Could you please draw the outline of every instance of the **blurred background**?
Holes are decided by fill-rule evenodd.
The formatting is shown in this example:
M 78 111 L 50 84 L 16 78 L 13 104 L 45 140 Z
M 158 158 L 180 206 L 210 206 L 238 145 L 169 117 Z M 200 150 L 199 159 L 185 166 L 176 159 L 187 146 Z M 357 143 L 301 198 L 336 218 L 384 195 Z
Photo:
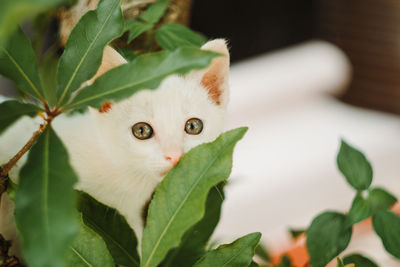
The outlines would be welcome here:
M 249 131 L 236 149 L 234 165 L 221 220 L 215 236 L 222 239 L 230 240 L 239 235 L 255 231 L 262 232 L 264 241 L 272 252 L 281 250 L 290 243 L 289 228 L 306 228 L 314 216 L 326 209 L 348 211 L 354 194 L 336 168 L 336 155 L 342 138 L 365 153 L 374 167 L 374 185 L 383 186 L 400 196 L 400 2 L 395 0 L 382 1 L 376 0 L 284 0 L 278 1 L 198 0 L 193 2 L 191 21 L 192 28 L 212 38 L 224 37 L 229 40 L 232 58 L 231 93 L 227 128 L 249 125 Z M 362 250 L 373 258 L 382 266 L 400 266 L 385 255 L 380 241 L 361 237 L 352 243 L 353 250 Z
M 272 252 L 281 250 L 290 243 L 288 228 L 306 228 L 315 215 L 326 209 L 348 210 L 354 194 L 336 168 L 336 156 L 341 138 L 365 152 L 374 169 L 374 185 L 383 186 L 400 196 L 400 2 L 396 0 L 282 0 L 278 1 L 268 0 L 173 0 L 169 16 L 174 21 L 187 24 L 193 29 L 211 38 L 225 38 L 229 41 L 232 62 L 231 75 L 231 98 L 229 107 L 227 128 L 249 125 L 249 131 L 236 149 L 232 176 L 227 187 L 222 219 L 215 234 L 216 239 L 229 241 L 243 234 L 256 231 L 263 232 L 263 240 Z M 400 266 L 375 251 L 382 251 L 380 240 L 374 240 L 372 247 L 364 246 L 365 251 L 384 266 Z M 1 78 L 0 83 L 0 94 L 12 95 L 11 83 Z

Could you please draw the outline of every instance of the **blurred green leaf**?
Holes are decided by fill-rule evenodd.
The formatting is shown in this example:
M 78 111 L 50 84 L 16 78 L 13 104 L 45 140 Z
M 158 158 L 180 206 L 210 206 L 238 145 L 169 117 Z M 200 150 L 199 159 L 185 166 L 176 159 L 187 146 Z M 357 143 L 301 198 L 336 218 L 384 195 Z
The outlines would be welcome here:
M 0 5 L 0 45 L 6 45 L 6 41 L 9 37 L 16 29 L 18 24 L 29 17 L 33 17 L 38 13 L 55 6 L 63 2 L 62 0 L 34 0 L 36 1 L 28 0 L 1 0 Z
M 372 167 L 369 162 L 366 158 L 361 152 L 349 145 L 342 139 L 341 146 L 339 152 L 337 156 L 337 163 L 339 169 L 345 177 L 349 184 L 353 187 L 358 190 L 363 190 L 368 189 L 372 181 L 373 173 Z
M 174 249 L 170 251 L 161 266 L 164 267 L 178 267 L 191 266 L 205 253 L 205 249 L 208 241 L 219 221 L 220 217 L 222 203 L 224 199 L 223 184 L 219 184 L 219 185 L 212 187 L 207 198 L 205 214 L 199 222 L 187 231 L 182 238 L 179 248 Z
M 255 253 L 256 255 L 263 260 L 267 262 L 271 261 L 270 260 L 270 256 L 268 251 L 266 247 L 261 243 L 260 243 L 256 246 Z
M 98 266 L 105 267 L 115 267 L 115 264 L 107 248 L 105 243 L 100 236 L 84 224 L 81 219 L 81 223 L 79 233 L 76 237 L 72 244 L 69 248 L 67 258 L 68 266 L 79 267 L 94 267 Z
M 259 267 L 259 265 L 255 262 L 253 260 L 249 266 L 250 267 Z
M 78 230 L 78 225 L 76 206 L 76 195 L 73 189 L 73 185 L 77 182 L 77 177 L 70 164 L 67 151 L 61 141 L 52 129 L 48 128 L 39 138 L 37 142 L 31 149 L 26 163 L 20 173 L 20 178 L 16 194 L 15 205 L 15 217 L 22 244 L 22 251 L 24 258 L 30 267 L 52 267 L 65 266 L 67 258 L 66 252 L 74 239 Z
M 137 239 L 135 234 L 128 224 L 124 217 L 117 212 L 116 210 L 106 206 L 97 201 L 86 193 L 81 192 L 79 195 L 78 211 L 82 212 L 82 217 L 86 225 L 88 226 L 100 235 L 104 240 L 116 264 L 128 267 L 135 266 L 139 266 L 140 262 L 137 250 Z
M 35 105 L 27 103 L 23 103 L 16 100 L 10 100 L 0 103 L 0 134 L 20 118 L 23 116 L 26 116 L 35 117 L 41 109 Z
M 154 25 L 150 23 L 141 22 L 132 20 L 127 20 L 125 23 L 125 30 L 123 31 L 129 31 L 128 42 L 129 43 L 135 39 L 137 37 L 143 33 L 153 28 Z
M 341 260 L 338 256 L 337 258 L 337 267 L 345 267 L 344 262 L 343 264 L 342 258 Z
M 143 15 L 140 16 L 141 19 L 146 22 L 152 24 L 154 24 L 158 22 L 164 14 L 168 8 L 169 0 L 156 0 L 158 1 L 151 5 L 150 6 Z
M 95 75 L 101 63 L 104 47 L 114 39 L 122 35 L 124 27 L 124 21 L 120 6 L 121 0 L 100 0 L 97 9 L 87 12 L 79 21 L 72 31 L 66 44 L 64 52 L 60 59 L 57 72 L 58 74 L 58 86 L 57 93 L 59 105 L 64 104 L 69 100 L 70 95 L 80 87 L 82 83 L 88 80 Z
M 349 224 L 348 226 L 350 227 L 355 224 L 371 216 L 372 214 L 372 209 L 367 199 L 364 199 L 361 194 L 357 194 L 352 203 L 352 205 L 347 217 L 347 220 Z
M 39 64 L 38 69 L 39 73 L 42 83 L 45 99 L 47 100 L 50 105 L 55 106 L 57 99 L 57 71 L 58 59 L 55 55 L 51 54 L 45 54 Z
M 391 211 L 386 210 L 382 210 L 375 214 L 372 221 L 374 230 L 378 235 L 381 239 L 384 246 L 387 252 L 400 259 L 400 217 Z
M 185 46 L 201 47 L 207 40 L 204 36 L 191 30 L 185 26 L 180 24 L 174 24 L 165 24 L 157 30 L 155 34 L 155 38 L 158 44 L 163 48 L 167 50 L 174 50 L 180 47 Z
M 207 253 L 193 266 L 197 267 L 226 266 L 235 267 L 240 267 L 249 266 L 251 263 L 254 255 L 254 251 L 261 237 L 261 233 L 251 233 L 234 241 L 233 243 L 219 246 L 218 248 Z
M 167 175 L 156 189 L 154 197 L 150 204 L 147 223 L 143 232 L 142 245 L 142 267 L 157 266 L 164 258 L 170 249 L 178 247 L 185 232 L 198 222 L 204 216 L 206 199 L 211 188 L 217 184 L 227 179 L 231 171 L 232 165 L 232 155 L 235 144 L 241 139 L 247 130 L 247 128 L 240 128 L 226 132 L 221 135 L 213 142 L 200 145 L 194 148 L 184 155 L 176 167 L 170 170 Z
M 321 267 L 326 265 L 348 246 L 352 233 L 352 228 L 346 225 L 347 220 L 345 215 L 335 212 L 327 211 L 317 216 L 312 222 L 306 233 L 306 241 L 307 247 L 310 257 L 310 262 L 313 267 Z
M 7 46 L 0 46 L 0 74 L 1 74 L 15 82 L 17 87 L 24 92 L 40 100 L 44 100 L 44 96 L 40 81 L 39 75 L 37 70 L 36 57 L 30 42 L 21 29 L 20 28 L 11 36 Z
M 201 50 L 196 48 L 181 48 L 172 52 L 165 51 L 145 54 L 138 57 L 133 61 L 113 69 L 109 71 L 97 79 L 92 85 L 82 89 L 79 93 L 64 109 L 70 109 L 72 108 L 80 110 L 84 109 L 89 105 L 96 108 L 100 108 L 105 101 L 119 101 L 130 96 L 140 89 L 156 89 L 163 79 L 169 75 L 174 74 L 184 74 L 193 69 L 199 69 L 208 66 L 213 58 L 219 54 L 208 51 Z
M 378 267 L 378 265 L 376 263 L 362 255 L 358 254 L 350 254 L 352 255 L 348 255 L 343 258 L 343 262 L 345 265 L 350 264 L 355 264 L 355 267 Z
M 136 59 L 139 55 L 140 54 L 136 53 L 133 51 L 129 49 L 125 49 L 121 48 L 123 49 L 118 49 L 118 53 L 120 53 L 122 57 L 123 56 L 126 61 L 130 62 Z
M 359 193 L 358 193 L 353 201 L 352 206 L 347 217 L 349 226 L 353 225 L 371 216 L 377 212 L 377 211 L 382 210 L 389 209 L 392 205 L 396 203 L 397 199 L 392 195 L 383 189 L 379 188 L 373 188 L 368 191 L 368 195 L 366 199 Z
M 277 267 L 290 267 L 292 266 L 291 263 L 290 259 L 286 256 L 283 256 L 281 262 Z
M 292 229 L 289 229 L 290 234 L 293 239 L 294 239 L 303 234 L 304 232 L 305 234 L 306 229 L 296 229 L 290 228 Z
M 385 190 L 381 188 L 373 188 L 369 190 L 368 201 L 370 205 L 372 210 L 375 212 L 379 210 L 389 209 L 390 207 L 396 203 L 397 199 L 396 197 L 389 193 Z

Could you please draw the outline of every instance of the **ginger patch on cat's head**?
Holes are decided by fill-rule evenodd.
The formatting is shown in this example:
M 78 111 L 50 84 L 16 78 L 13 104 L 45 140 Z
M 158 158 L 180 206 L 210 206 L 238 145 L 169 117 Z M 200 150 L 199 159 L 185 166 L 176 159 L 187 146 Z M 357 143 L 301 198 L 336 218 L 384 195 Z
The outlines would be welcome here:
M 101 113 L 106 113 L 111 110 L 112 107 L 112 103 L 108 101 L 107 102 L 106 101 L 98 111 Z
M 228 99 L 229 91 L 228 93 L 229 66 L 230 62 L 229 51 L 225 40 L 221 39 L 217 39 L 208 42 L 202 46 L 202 50 L 207 50 L 219 53 L 221 56 L 214 58 L 209 66 L 205 70 L 196 71 L 187 77 L 194 78 L 199 80 L 202 86 L 206 89 L 211 100 L 216 104 L 220 106 L 226 106 Z

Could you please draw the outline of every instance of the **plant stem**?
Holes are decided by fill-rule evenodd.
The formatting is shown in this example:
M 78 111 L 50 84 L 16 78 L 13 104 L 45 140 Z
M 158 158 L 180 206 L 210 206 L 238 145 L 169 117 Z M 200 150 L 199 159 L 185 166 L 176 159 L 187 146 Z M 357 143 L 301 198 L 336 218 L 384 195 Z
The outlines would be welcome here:
M 8 173 L 17 162 L 32 146 L 48 125 L 48 121 L 46 121 L 42 124 L 41 124 L 39 129 L 33 133 L 32 137 L 29 140 L 18 152 L 14 157 L 9 160 L 7 164 L 3 166 L 1 170 L 0 177 L 2 179 L 7 179 Z

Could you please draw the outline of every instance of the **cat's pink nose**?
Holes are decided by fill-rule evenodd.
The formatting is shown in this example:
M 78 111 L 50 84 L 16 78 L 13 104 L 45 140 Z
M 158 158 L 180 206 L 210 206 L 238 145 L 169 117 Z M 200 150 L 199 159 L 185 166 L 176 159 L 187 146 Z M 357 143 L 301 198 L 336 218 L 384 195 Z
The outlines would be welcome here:
M 183 152 L 179 150 L 175 150 L 177 151 L 171 151 L 164 156 L 167 161 L 171 162 L 173 166 L 176 166 L 178 163 L 183 154 Z

